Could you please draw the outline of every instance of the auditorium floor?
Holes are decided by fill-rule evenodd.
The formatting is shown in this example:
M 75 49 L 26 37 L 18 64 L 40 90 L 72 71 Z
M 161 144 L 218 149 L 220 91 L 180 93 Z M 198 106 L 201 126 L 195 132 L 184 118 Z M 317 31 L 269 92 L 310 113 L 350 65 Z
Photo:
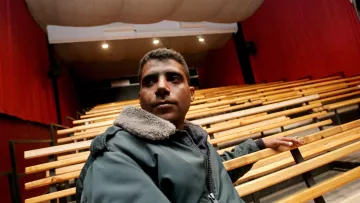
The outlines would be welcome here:
M 360 203 L 360 179 L 352 182 L 342 187 L 328 193 L 324 195 L 325 201 L 328 203 Z M 305 182 L 297 184 L 277 192 L 262 198 L 261 197 L 260 203 L 269 203 L 274 202 L 294 193 L 306 188 Z M 341 173 L 340 171 L 330 170 L 315 177 L 315 181 L 319 183 L 330 178 L 335 176 Z M 355 161 L 360 162 L 360 152 L 356 152 L 340 160 L 343 161 Z M 307 203 L 312 203 L 315 201 L 310 201 Z

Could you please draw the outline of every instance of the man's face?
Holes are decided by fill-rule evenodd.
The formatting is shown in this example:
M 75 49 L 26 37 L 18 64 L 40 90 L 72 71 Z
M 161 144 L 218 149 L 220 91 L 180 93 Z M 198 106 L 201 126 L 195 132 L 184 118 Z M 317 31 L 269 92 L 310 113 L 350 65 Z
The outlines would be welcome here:
M 190 88 L 181 64 L 171 59 L 162 61 L 158 60 L 150 60 L 144 65 L 140 80 L 141 85 L 139 95 L 141 108 L 153 114 L 171 122 L 177 127 L 182 126 L 185 119 L 185 116 L 189 108 L 194 95 L 194 88 Z

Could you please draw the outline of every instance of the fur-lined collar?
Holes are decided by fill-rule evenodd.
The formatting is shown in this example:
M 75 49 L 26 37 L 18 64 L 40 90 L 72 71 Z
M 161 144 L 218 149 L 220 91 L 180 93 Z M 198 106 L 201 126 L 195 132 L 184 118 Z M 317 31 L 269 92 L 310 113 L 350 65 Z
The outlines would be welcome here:
M 128 106 L 123 109 L 121 113 L 113 124 L 122 128 L 128 132 L 139 137 L 144 138 L 151 140 L 164 140 L 169 139 L 170 135 L 174 135 L 176 131 L 176 127 L 170 122 L 152 114 L 142 109 L 131 106 Z M 192 135 L 204 137 L 204 135 L 207 135 L 205 131 L 199 126 L 192 123 L 188 121 L 185 121 L 184 129 L 186 129 Z

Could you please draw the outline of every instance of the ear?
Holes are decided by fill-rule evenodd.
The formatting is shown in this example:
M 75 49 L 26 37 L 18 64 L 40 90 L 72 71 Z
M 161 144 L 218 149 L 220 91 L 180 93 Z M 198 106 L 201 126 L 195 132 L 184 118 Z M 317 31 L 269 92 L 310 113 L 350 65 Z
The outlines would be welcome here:
M 190 90 L 191 102 L 194 101 L 195 97 L 195 91 L 194 87 L 189 87 Z
M 141 95 L 139 90 L 138 95 L 139 103 L 141 106 L 141 101 L 140 97 Z

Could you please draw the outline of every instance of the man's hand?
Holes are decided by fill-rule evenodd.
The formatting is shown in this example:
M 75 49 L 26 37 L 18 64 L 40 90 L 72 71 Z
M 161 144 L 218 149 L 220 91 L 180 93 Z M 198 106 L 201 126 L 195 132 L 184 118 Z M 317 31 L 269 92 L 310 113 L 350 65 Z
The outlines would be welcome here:
M 303 142 L 294 138 L 288 137 L 279 137 L 281 138 L 268 139 L 264 139 L 263 141 L 266 148 L 272 148 L 274 149 L 279 147 L 280 146 L 292 147 L 296 146 L 300 146 L 304 143 Z

